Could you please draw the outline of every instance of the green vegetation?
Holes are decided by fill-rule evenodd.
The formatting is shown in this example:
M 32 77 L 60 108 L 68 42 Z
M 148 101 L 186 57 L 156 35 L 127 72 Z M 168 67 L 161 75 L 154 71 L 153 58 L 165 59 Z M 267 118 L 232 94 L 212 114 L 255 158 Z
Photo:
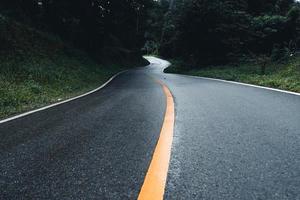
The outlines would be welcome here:
M 1 0 L 0 5 L 0 119 L 74 96 L 95 88 L 100 85 L 113 75 L 127 67 L 142 66 L 148 64 L 141 56 L 140 49 L 144 43 L 143 38 L 146 18 L 144 14 L 150 5 L 153 4 L 152 0 L 120 0 L 116 1 L 106 0 L 93 0 L 89 1 L 83 0 L 30 0 L 26 1 L 20 0 Z
M 23 24 L 27 24 L 40 30 L 58 35 L 64 40 L 96 57 L 97 59 L 110 61 L 110 55 L 118 55 L 122 54 L 123 58 L 131 55 L 140 56 L 140 49 L 144 44 L 144 33 L 146 28 L 147 10 L 154 4 L 154 0 L 25 0 L 0 0 L 0 13 L 14 19 Z
M 284 52 L 276 58 L 279 59 L 286 54 L 294 53 L 300 45 L 300 3 L 293 0 L 162 0 L 159 6 L 153 8 L 149 15 L 147 35 L 146 35 L 147 41 L 144 48 L 146 52 L 153 52 L 168 58 L 172 58 L 181 59 L 190 66 L 196 68 L 204 66 L 226 64 L 238 61 L 240 57 L 259 57 L 263 56 L 267 57 L 271 57 L 274 51 Z
M 90 55 L 67 44 L 57 37 L 47 33 L 41 32 L 0 15 L 0 41 L 1 45 L 0 52 L 0 119 L 18 113 L 36 108 L 74 96 L 95 88 L 103 83 L 114 74 L 122 70 L 127 66 L 133 67 L 139 64 L 141 65 L 145 64 L 139 57 L 131 62 L 126 61 L 115 60 L 116 63 L 108 62 L 100 64 L 90 57 Z
M 0 119 L 10 115 L 46 105 L 50 103 L 59 101 L 93 89 L 103 83 L 116 72 L 123 70 L 119 67 L 110 65 L 108 66 L 102 66 L 90 59 L 85 56 L 87 55 L 75 56 L 67 55 L 63 53 L 59 53 L 49 58 L 42 58 L 34 56 L 30 56 L 28 60 L 16 62 L 15 60 L 8 59 L 0 64 L 1 69 L 0 76 Z M 13 65 L 15 69 L 9 70 Z
M 261 73 L 261 65 L 256 63 L 250 62 L 245 62 L 237 64 L 232 64 L 217 66 L 206 67 L 201 69 L 197 69 L 185 67 L 183 62 L 173 61 L 171 66 L 164 71 L 170 73 L 176 73 L 197 76 L 205 77 L 222 79 L 227 80 L 247 83 L 281 89 L 297 92 L 300 92 L 300 58 L 299 56 L 289 60 L 288 62 L 280 63 L 268 63 L 264 74 Z
M 162 56 L 168 59 L 176 59 L 174 66 L 165 71 L 181 73 L 218 78 L 274 87 L 299 92 L 299 81 L 300 77 L 299 68 L 299 58 L 290 57 L 299 51 L 300 43 L 300 2 L 293 0 L 161 0 L 158 6 L 153 7 L 149 15 L 149 27 L 146 35 L 147 41 L 144 48 L 145 52 L 152 52 Z

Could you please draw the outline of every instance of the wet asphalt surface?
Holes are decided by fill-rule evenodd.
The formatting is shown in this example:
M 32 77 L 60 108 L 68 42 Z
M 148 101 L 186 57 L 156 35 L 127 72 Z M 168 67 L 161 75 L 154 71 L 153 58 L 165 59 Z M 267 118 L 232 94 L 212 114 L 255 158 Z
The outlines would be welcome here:
M 86 97 L 13 121 L 0 125 L 0 135 L 1 139 L 0 146 L 0 200 L 11 199 L 136 199 L 148 168 L 161 128 L 165 107 L 165 98 L 161 86 L 156 83 L 142 70 L 135 70 L 121 75 L 102 90 Z
M 151 58 L 152 65 L 121 74 L 102 90 L 80 99 L 0 125 L 0 199 L 136 199 L 148 168 L 159 134 L 165 110 L 165 99 L 161 86 L 153 80 L 162 80 L 169 88 L 174 96 L 176 116 L 174 138 L 165 195 L 165 199 L 261 199 L 296 200 L 300 199 L 300 96 L 239 85 L 172 74 L 163 74 L 162 69 L 166 66 L 166 62 L 155 58 Z

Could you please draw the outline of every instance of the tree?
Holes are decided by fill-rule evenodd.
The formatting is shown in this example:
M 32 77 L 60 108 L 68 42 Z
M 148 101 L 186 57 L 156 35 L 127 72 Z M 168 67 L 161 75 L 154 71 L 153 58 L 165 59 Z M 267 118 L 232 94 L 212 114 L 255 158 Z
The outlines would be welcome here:
M 153 0 L 25 0 L 4 0 L 0 2 L 0 9 L 9 15 L 36 27 L 36 28 L 56 33 L 73 44 L 86 50 L 95 55 L 102 53 L 109 53 L 109 50 L 127 52 L 132 51 L 136 51 L 142 47 L 144 43 L 144 34 L 146 27 L 147 10 L 153 5 Z
M 165 56 L 176 57 L 180 57 L 192 65 L 199 66 L 229 62 L 237 60 L 244 55 L 270 55 L 272 53 L 275 43 L 279 47 L 283 49 L 289 48 L 291 41 L 295 41 L 299 36 L 299 18 L 297 8 L 300 6 L 292 0 L 213 0 L 187 0 L 183 1 L 177 0 L 173 13 L 176 13 L 164 19 L 170 30 L 161 43 L 161 53 Z

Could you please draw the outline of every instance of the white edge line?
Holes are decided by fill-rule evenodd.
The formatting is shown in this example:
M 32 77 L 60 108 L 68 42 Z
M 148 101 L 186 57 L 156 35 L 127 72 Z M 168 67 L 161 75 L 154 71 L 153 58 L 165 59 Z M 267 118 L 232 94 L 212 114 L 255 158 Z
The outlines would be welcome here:
M 59 102 L 53 104 L 40 108 L 30 111 L 14 116 L 0 121 L 0 124 L 14 120 L 20 118 L 27 116 L 31 114 L 45 110 L 62 104 L 78 99 L 86 96 L 96 92 L 100 90 L 110 83 L 111 81 L 119 75 L 129 70 L 125 70 L 118 73 L 113 76 L 107 81 L 99 87 L 86 93 L 69 99 Z
M 185 76 L 193 78 L 196 78 L 209 80 L 222 82 L 234 84 L 241 85 L 245 86 L 258 88 L 263 89 L 279 92 L 293 95 L 300 96 L 300 93 L 288 91 L 280 89 L 273 88 L 262 86 L 256 85 L 245 83 L 233 81 L 224 80 L 222 79 L 210 78 L 206 77 L 196 76 L 181 74 L 174 74 L 176 75 Z M 148 58 L 153 58 L 165 61 L 166 63 L 166 67 L 170 67 L 168 66 L 172 64 L 170 62 L 159 58 L 148 56 Z
M 197 76 L 186 75 L 182 74 L 179 74 L 177 75 L 181 75 L 194 78 L 204 79 L 209 80 L 222 82 L 234 84 L 246 86 L 250 87 L 254 87 L 256 88 L 269 90 L 283 93 L 294 95 L 300 96 L 300 93 L 294 92 L 278 89 L 262 86 L 250 84 L 239 82 L 223 80 L 224 79 L 218 79 L 205 77 Z

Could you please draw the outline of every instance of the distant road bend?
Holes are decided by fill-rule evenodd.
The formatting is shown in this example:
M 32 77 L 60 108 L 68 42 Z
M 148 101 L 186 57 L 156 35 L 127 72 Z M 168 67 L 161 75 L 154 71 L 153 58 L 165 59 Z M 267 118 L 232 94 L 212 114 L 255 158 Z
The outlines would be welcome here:
M 163 69 L 168 65 L 167 61 L 148 56 L 151 65 L 122 73 L 103 89 L 82 98 L 63 104 L 20 118 L 0 124 L 0 199 L 138 199 L 175 199 L 233 199 L 251 200 L 255 199 L 286 200 L 300 200 L 300 96 L 269 90 L 223 82 L 173 74 L 163 74 Z M 161 189 L 162 193 L 151 193 L 152 186 Z M 162 183 L 156 184 L 157 177 Z M 156 172 L 161 175 L 155 177 Z M 175 125 L 172 120 L 174 115 Z

